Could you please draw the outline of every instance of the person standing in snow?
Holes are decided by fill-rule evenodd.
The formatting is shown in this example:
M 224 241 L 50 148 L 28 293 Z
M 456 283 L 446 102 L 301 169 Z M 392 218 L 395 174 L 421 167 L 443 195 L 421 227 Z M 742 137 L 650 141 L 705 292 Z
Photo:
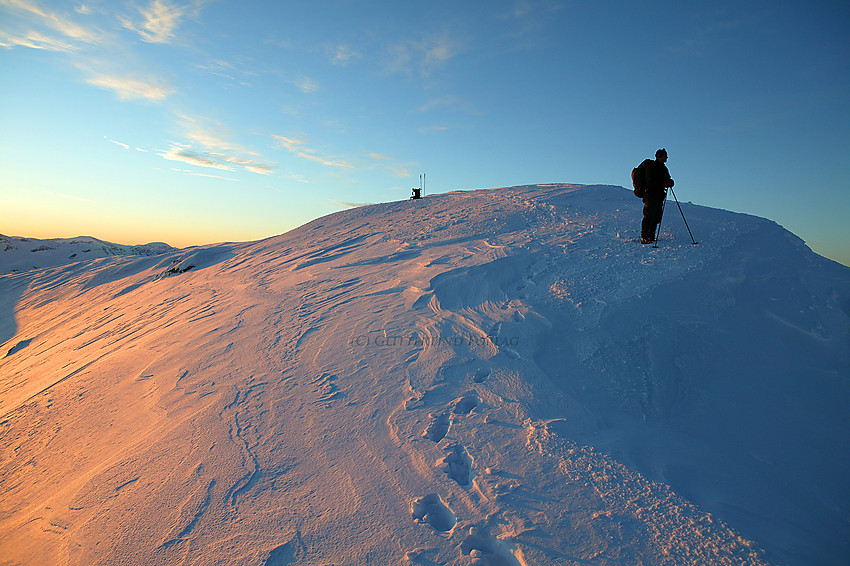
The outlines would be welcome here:
M 661 220 L 663 212 L 663 208 L 668 188 L 672 188 L 674 184 L 668 169 L 665 164 L 668 158 L 666 149 L 662 148 L 656 151 L 655 160 L 648 163 L 645 173 L 645 189 L 643 215 L 641 227 L 641 244 L 647 244 L 655 241 L 657 227 Z

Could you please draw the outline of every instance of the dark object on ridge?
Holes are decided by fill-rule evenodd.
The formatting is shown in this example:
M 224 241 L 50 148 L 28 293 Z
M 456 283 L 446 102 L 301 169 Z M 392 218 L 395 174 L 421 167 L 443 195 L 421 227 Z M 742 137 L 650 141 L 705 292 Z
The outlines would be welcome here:
M 410 198 L 411 200 L 420 199 L 422 198 L 422 193 L 424 192 L 425 184 L 425 175 L 424 173 L 420 175 L 420 184 L 419 188 L 412 188 L 412 195 Z
M 665 164 L 668 158 L 666 150 L 662 148 L 656 151 L 655 160 L 645 160 L 640 167 L 646 164 L 643 177 L 643 197 L 644 202 L 643 217 L 641 228 L 641 242 L 645 244 L 654 242 L 657 238 L 657 229 L 661 221 L 668 188 L 673 187 L 673 181 Z

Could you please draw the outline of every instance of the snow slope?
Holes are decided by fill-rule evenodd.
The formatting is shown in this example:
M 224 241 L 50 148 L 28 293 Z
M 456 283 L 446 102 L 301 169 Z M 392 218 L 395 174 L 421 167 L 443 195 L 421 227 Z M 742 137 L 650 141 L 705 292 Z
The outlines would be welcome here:
M 0 561 L 11 564 L 300 564 L 307 565 L 838 564 L 850 557 L 850 421 L 850 269 L 813 254 L 797 237 L 765 219 L 686 204 L 682 207 L 700 244 L 692 246 L 676 209 L 668 208 L 659 249 L 636 243 L 641 204 L 627 189 L 607 186 L 541 185 L 445 194 L 339 212 L 267 241 L 191 248 L 156 257 L 114 257 L 0 277 L 0 493 Z
M 156 255 L 175 250 L 165 243 L 151 243 L 143 245 L 129 246 L 110 243 L 90 237 L 82 237 L 66 239 L 40 239 L 4 236 L 0 234 L 0 275 L 48 267 L 53 267 L 70 263 L 117 255 L 130 255 L 145 256 Z

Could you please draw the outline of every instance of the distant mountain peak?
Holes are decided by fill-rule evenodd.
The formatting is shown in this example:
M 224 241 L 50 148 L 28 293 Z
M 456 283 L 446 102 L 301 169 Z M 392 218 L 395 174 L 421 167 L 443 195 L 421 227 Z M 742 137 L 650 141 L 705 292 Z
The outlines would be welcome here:
M 130 246 L 111 243 L 88 236 L 82 236 L 73 238 L 41 239 L 0 235 L 0 274 L 17 273 L 48 267 L 55 267 L 77 262 L 105 257 L 126 255 L 143 256 L 157 255 L 173 251 L 175 248 L 161 242 Z

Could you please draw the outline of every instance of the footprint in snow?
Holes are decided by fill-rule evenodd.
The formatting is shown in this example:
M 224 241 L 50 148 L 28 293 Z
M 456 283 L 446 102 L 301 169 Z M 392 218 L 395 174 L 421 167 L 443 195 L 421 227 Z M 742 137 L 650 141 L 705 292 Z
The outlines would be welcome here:
M 523 566 L 524 563 L 519 561 L 516 557 L 510 550 L 507 544 L 494 536 L 474 526 L 469 528 L 469 533 L 467 537 L 461 545 L 461 550 L 463 554 L 471 555 L 476 559 L 475 564 L 494 566 Z
M 451 426 L 451 414 L 458 415 L 466 415 L 470 413 L 480 404 L 480 400 L 475 392 L 470 392 L 456 400 L 450 412 L 448 410 L 442 413 L 430 414 L 432 420 L 422 435 L 437 443 L 446 436 Z
M 412 551 L 408 551 L 405 555 L 405 559 L 406 563 L 422 566 L 445 566 L 445 564 L 432 561 L 425 555 L 431 552 L 438 552 L 434 549 L 417 549 Z
M 462 487 L 466 487 L 470 485 L 472 478 L 472 459 L 465 448 L 459 444 L 455 444 L 450 448 L 446 457 L 442 459 L 440 463 L 444 465 L 444 469 L 445 473 Z
M 465 415 L 470 413 L 480 404 L 480 400 L 475 392 L 469 392 L 461 398 L 456 401 L 452 413 L 459 415 Z
M 485 381 L 489 376 L 492 371 L 488 368 L 480 368 L 473 374 L 473 381 L 476 383 L 481 383 Z
M 438 442 L 446 436 L 451 425 L 450 417 L 448 413 L 443 413 L 439 414 L 431 414 L 432 419 L 423 436 L 427 437 L 434 442 Z
M 412 410 L 423 407 L 425 404 L 424 398 L 426 393 L 411 387 L 412 396 L 405 400 L 404 405 L 405 410 Z
M 438 494 L 430 494 L 421 498 L 415 499 L 411 504 L 411 514 L 416 522 L 425 523 L 429 524 L 434 529 L 442 532 L 451 531 L 457 523 L 457 517 L 451 510 L 442 500 Z

